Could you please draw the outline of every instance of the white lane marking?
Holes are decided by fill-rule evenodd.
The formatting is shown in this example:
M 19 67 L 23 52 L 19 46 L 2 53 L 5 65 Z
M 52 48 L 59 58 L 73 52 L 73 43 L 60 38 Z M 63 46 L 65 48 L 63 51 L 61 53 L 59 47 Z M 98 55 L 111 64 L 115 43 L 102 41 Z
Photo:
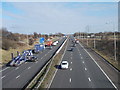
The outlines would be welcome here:
M 81 62 L 84 63 L 84 62 L 85 61 Z
M 6 77 L 4 76 L 2 77 L 0 78 L 2 79 Z
M 71 81 L 71 77 L 69 80 L 70 84 L 72 80 Z
M 80 58 L 83 59 L 83 57 Z
M 18 66 L 15 70 L 19 69 L 19 68 Z
M 80 55 L 81 55 L 81 54 L 80 53 Z
M 95 63 L 100 69 L 103 73 L 108 79 L 114 87 L 118 90 L 118 89 L 112 81 L 107 75 L 104 71 L 95 60 L 88 52 L 79 42 L 80 45 L 87 53 Z
M 90 76 L 89 78 L 88 76 L 88 80 L 91 82 Z
M 72 68 L 70 68 L 70 71 L 72 71 Z
M 84 69 L 87 70 L 87 68 Z
M 63 47 L 63 46 L 67 41 L 67 44 L 66 46 L 63 54 L 60 62 L 58 63 L 60 64 L 62 60 L 64 55 L 65 55 L 65 50 L 66 52 L 68 44 L 67 40 L 69 39 L 67 38 L 64 42 L 61 47 Z M 54 79 L 56 74 L 58 70 L 57 68 L 53 76 L 51 81 L 50 82 L 50 83 L 47 88 L 50 88 L 51 84 L 52 84 L 53 80 Z
M 31 67 L 28 67 L 29 70 Z
M 4 71 L 9 68 L 11 67 L 6 67 L 6 68 L 0 71 L 0 72 Z
M 71 63 L 72 65 L 72 62 Z
M 19 74 L 16 78 L 16 79 L 20 77 L 20 76 Z

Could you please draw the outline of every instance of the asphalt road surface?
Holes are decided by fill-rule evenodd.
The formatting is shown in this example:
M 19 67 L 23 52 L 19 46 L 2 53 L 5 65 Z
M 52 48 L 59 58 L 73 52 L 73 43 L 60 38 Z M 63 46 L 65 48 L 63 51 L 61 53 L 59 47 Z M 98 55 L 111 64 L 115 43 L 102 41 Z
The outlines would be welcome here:
M 38 55 L 37 53 L 38 61 L 34 62 L 26 62 L 17 67 L 6 67 L 4 66 L 0 72 L 2 72 L 2 78 L 1 76 L 2 84 L 2 88 L 23 88 L 34 76 L 37 72 L 41 70 L 44 64 L 47 63 L 47 62 L 50 58 L 56 51 L 64 41 L 66 38 L 62 38 L 57 46 L 55 46 L 51 49 L 45 49 L 42 53 L 41 51 Z
M 72 40 L 74 40 L 74 38 L 72 37 L 70 37 L 67 48 L 62 60 L 67 60 L 69 63 L 69 68 L 66 70 L 58 69 L 58 70 L 49 88 L 106 88 L 108 90 L 112 90 L 110 89 L 116 90 L 116 85 L 114 83 L 109 77 L 103 70 L 99 65 L 94 59 L 94 58 L 89 55 L 89 51 L 88 53 L 85 48 L 81 44 L 77 44 L 75 45 L 77 46 L 73 47 L 73 51 L 70 51 L 70 49 L 73 45 Z

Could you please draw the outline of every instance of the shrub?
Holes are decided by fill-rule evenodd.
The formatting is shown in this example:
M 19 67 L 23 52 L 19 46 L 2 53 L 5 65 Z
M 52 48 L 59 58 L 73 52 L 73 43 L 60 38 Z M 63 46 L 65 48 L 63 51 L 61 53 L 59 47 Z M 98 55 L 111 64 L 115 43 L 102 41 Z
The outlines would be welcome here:
M 7 50 L 11 49 L 10 48 L 10 47 L 14 49 L 17 47 L 17 43 L 14 41 L 6 39 L 2 39 L 2 49 Z
M 29 40 L 29 45 L 33 45 L 34 41 L 31 37 Z

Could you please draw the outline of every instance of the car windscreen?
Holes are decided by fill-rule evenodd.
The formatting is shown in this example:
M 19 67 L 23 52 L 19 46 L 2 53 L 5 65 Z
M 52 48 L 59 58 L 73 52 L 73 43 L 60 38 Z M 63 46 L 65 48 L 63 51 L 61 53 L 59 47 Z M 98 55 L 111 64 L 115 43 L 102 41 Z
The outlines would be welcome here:
M 68 63 L 62 63 L 62 65 L 66 65 Z

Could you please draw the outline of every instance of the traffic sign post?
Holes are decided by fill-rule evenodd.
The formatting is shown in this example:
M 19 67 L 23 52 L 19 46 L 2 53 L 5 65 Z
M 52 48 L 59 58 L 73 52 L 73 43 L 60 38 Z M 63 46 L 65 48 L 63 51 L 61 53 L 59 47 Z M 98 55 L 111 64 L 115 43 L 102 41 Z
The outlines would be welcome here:
M 41 37 L 39 41 L 42 45 L 43 44 L 45 40 L 44 37 Z

